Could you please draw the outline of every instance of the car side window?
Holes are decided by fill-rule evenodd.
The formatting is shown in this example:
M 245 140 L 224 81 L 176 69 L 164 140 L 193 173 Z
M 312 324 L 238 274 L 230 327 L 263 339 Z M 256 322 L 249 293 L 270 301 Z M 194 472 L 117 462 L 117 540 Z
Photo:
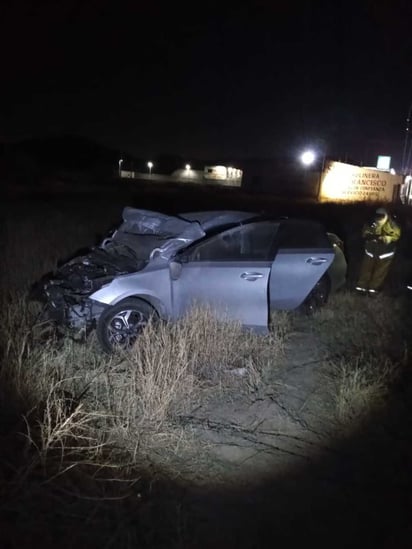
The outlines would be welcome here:
M 293 249 L 314 248 L 329 248 L 331 244 L 327 236 L 326 232 L 321 225 L 315 222 L 302 220 L 289 220 L 287 221 L 283 221 L 278 234 L 278 244 L 279 248 Z
M 279 225 L 277 222 L 269 221 L 264 221 L 249 224 L 227 230 L 204 241 L 195 246 L 189 256 L 189 261 L 244 261 L 248 260 L 267 261 L 273 259 L 275 238 Z

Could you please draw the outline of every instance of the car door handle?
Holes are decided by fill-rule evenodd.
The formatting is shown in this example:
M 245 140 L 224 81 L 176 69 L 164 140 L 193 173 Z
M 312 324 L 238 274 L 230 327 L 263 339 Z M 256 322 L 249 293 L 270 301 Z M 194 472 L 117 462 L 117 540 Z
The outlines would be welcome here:
M 308 263 L 316 266 L 327 262 L 328 261 L 326 258 L 318 257 L 310 257 L 306 259 L 306 263 Z
M 250 281 L 254 281 L 258 279 L 262 278 L 265 276 L 261 273 L 257 272 L 245 272 L 240 275 L 240 276 L 242 279 Z

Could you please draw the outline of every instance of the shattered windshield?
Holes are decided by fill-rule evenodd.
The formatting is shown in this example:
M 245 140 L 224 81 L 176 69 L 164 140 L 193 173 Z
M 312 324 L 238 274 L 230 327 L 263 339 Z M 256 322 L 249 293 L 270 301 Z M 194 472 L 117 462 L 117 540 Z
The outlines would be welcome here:
M 162 259 L 170 259 L 179 249 L 206 235 L 198 222 L 186 220 L 152 211 L 142 210 L 126 207 L 123 212 L 123 222 L 113 236 L 102 243 L 102 248 L 111 253 L 119 253 L 119 249 L 127 249 L 128 253 L 132 253 L 137 260 L 148 261 L 158 253 Z

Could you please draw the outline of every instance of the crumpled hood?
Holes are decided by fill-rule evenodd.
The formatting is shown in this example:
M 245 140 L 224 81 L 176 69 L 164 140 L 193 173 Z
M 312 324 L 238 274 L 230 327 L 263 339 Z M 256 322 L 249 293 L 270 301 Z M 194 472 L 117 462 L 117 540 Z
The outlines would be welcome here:
M 132 252 L 123 246 L 118 246 L 109 250 L 98 248 L 91 249 L 87 254 L 74 258 L 60 266 L 55 272 L 44 276 L 32 289 L 31 298 L 43 300 L 48 296 L 63 292 L 68 295 L 87 296 L 110 282 L 117 276 L 139 271 L 148 263 L 144 261 L 138 261 Z
M 117 230 L 99 246 L 91 249 L 88 253 L 74 258 L 60 266 L 54 273 L 45 276 L 37 286 L 43 294 L 45 290 L 47 295 L 51 292 L 62 291 L 66 293 L 87 296 L 109 283 L 118 276 L 140 271 L 151 262 L 167 261 L 176 254 L 179 249 L 203 237 L 205 233 L 199 222 L 151 211 L 126 207 L 123 211 L 123 222 Z
M 65 282 L 66 284 L 75 288 L 80 288 L 90 286 L 89 281 L 94 280 L 99 280 L 102 284 L 108 282 L 115 276 L 135 272 L 141 269 L 145 266 L 146 262 L 137 260 L 133 253 L 125 247 L 120 246 L 110 249 L 93 248 L 88 254 L 73 259 L 61 266 L 56 272 L 54 278 Z
M 123 211 L 123 223 L 113 236 L 113 241 L 121 242 L 129 246 L 133 249 L 134 245 L 139 245 L 137 237 L 153 237 L 153 242 L 157 241 L 156 245 L 151 246 L 149 254 L 149 259 L 160 258 L 164 260 L 168 260 L 175 255 L 177 251 L 195 241 L 204 237 L 206 233 L 198 221 L 185 219 L 182 217 L 172 216 L 148 210 L 125 207 Z

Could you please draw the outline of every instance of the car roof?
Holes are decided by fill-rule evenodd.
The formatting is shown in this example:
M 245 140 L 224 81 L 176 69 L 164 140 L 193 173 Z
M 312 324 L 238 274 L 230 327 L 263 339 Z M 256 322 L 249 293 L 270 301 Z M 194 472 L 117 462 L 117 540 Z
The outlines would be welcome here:
M 248 212 L 232 210 L 224 210 L 220 211 L 211 211 L 187 212 L 179 214 L 180 217 L 189 221 L 195 221 L 199 223 L 204 231 L 208 231 L 211 229 L 224 225 L 228 225 L 233 223 L 237 223 L 258 217 L 259 214 L 252 212 Z
M 180 235 L 185 231 L 189 231 L 191 241 L 197 240 L 207 233 L 218 231 L 238 224 L 249 223 L 255 221 L 271 221 L 281 223 L 301 225 L 315 223 L 319 225 L 319 221 L 304 219 L 275 216 L 262 213 L 233 210 L 217 210 L 186 212 L 172 216 L 159 212 L 125 207 L 123 211 L 123 223 L 120 229 L 135 234 L 147 234 L 168 236 L 174 238 Z

